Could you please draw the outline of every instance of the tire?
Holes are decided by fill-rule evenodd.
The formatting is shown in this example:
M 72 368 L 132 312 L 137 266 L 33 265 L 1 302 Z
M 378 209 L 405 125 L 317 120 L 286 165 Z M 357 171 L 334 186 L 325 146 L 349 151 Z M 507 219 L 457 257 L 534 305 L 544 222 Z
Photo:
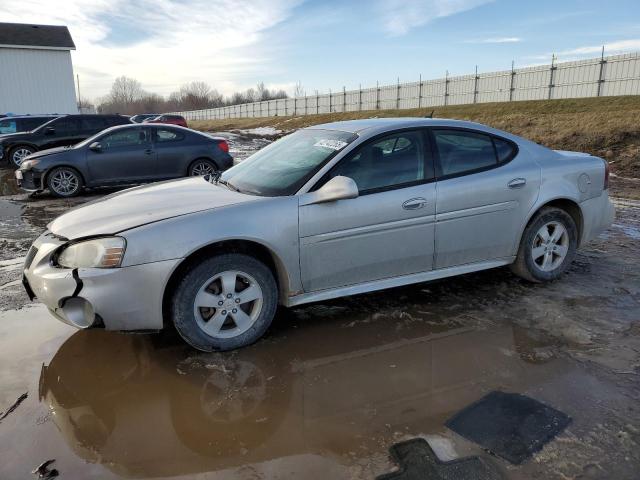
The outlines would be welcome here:
M 9 161 L 10 165 L 18 169 L 26 156 L 36 152 L 35 148 L 25 145 L 19 145 L 11 149 L 9 153 Z
M 522 236 L 516 260 L 511 266 L 513 273 L 529 281 L 537 283 L 551 281 L 559 278 L 572 262 L 577 248 L 578 230 L 572 217 L 565 211 L 559 208 L 551 207 L 545 207 L 538 212 L 529 223 Z
M 215 162 L 207 159 L 200 159 L 193 161 L 188 170 L 188 176 L 201 176 L 215 174 L 219 169 Z
M 256 259 L 247 255 L 234 253 L 218 255 L 192 264 L 179 281 L 173 293 L 171 309 L 171 319 L 178 332 L 187 343 L 196 349 L 208 352 L 215 351 L 225 351 L 247 346 L 262 337 L 272 322 L 277 306 L 278 292 L 275 280 L 272 273 L 268 267 Z M 249 290 L 252 300 L 246 301 L 242 293 Z
M 61 198 L 68 198 L 76 196 L 82 191 L 83 185 L 83 181 L 82 177 L 78 171 L 70 167 L 58 167 L 53 169 L 48 173 L 46 183 L 49 190 L 52 195 Z

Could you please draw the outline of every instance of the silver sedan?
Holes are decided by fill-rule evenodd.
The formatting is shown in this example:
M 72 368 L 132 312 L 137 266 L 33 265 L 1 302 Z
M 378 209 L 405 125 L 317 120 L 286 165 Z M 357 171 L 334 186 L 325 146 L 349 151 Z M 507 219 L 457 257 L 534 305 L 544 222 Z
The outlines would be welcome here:
M 185 179 L 125 190 L 69 212 L 53 221 L 27 254 L 23 280 L 28 293 L 43 302 L 58 319 L 81 328 L 99 327 L 114 330 L 159 330 L 172 322 L 186 342 L 203 351 L 230 350 L 259 340 L 271 323 L 278 305 L 293 306 L 509 265 L 515 274 L 535 283 L 559 278 L 571 262 L 577 248 L 610 226 L 615 212 L 608 196 L 608 166 L 604 160 L 582 153 L 554 151 L 514 135 L 471 122 L 407 118 L 338 122 L 300 130 L 266 147 L 218 177 Z

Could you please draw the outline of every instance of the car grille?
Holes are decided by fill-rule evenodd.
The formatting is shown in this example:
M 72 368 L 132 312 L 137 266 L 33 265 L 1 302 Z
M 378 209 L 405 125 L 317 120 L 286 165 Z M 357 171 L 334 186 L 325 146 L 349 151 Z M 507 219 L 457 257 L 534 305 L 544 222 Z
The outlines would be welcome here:
M 33 261 L 38 251 L 38 249 L 37 248 L 32 246 L 28 252 L 25 259 L 24 269 L 28 269 Z

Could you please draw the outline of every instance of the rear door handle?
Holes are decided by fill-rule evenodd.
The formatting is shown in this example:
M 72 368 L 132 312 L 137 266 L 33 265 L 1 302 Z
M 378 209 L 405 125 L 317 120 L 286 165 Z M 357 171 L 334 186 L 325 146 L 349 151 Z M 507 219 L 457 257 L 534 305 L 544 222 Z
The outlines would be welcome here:
M 522 178 L 517 178 L 508 182 L 508 187 L 512 189 L 523 188 L 526 184 L 526 179 Z
M 423 207 L 427 204 L 427 200 L 425 198 L 419 197 L 417 198 L 413 198 L 406 201 L 402 203 L 402 208 L 406 210 L 414 210 L 419 209 Z

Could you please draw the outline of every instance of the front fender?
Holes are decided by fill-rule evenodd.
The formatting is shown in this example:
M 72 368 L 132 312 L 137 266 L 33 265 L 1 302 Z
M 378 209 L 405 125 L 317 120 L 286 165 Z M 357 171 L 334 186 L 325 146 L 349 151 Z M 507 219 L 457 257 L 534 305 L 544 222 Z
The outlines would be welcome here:
M 233 240 L 245 240 L 257 243 L 269 250 L 286 273 L 288 284 L 285 289 L 286 293 L 301 290 L 299 262 L 298 209 L 297 196 L 269 198 L 263 201 L 241 204 L 184 215 L 137 227 L 120 233 L 127 241 L 127 249 L 122 266 L 127 266 L 176 259 L 182 259 L 199 250 L 212 244 Z

